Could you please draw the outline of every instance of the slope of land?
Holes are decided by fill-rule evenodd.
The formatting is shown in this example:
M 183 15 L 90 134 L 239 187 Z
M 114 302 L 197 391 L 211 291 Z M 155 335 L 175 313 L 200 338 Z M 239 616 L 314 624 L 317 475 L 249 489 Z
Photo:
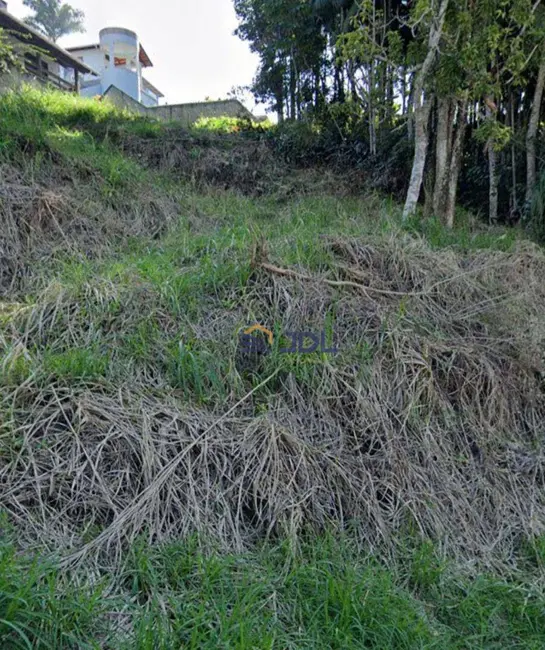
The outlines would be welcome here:
M 460 229 L 449 233 L 433 220 L 400 223 L 398 206 L 374 194 L 360 195 L 366 179 L 322 169 L 301 169 L 287 163 L 276 145 L 274 131 L 226 123 L 188 131 L 128 116 L 100 103 L 29 91 L 0 98 L 0 371 L 0 506 L 4 514 L 0 552 L 0 631 L 6 647 L 138 647 L 248 648 L 473 647 L 542 647 L 545 503 L 544 428 L 545 254 L 518 231 L 481 228 L 465 215 Z M 310 332 L 325 340 L 325 351 L 283 353 L 290 332 Z M 274 331 L 274 342 L 248 352 L 240 333 L 255 323 Z M 42 558 L 27 570 L 31 556 Z

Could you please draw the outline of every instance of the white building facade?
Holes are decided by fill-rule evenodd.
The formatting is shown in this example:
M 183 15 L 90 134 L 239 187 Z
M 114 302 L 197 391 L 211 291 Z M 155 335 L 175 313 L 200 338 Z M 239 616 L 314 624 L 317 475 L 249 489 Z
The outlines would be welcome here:
M 83 96 L 92 97 L 105 94 L 108 89 L 113 86 L 135 100 L 147 107 L 158 106 L 163 94 L 148 81 L 143 76 L 142 72 L 144 68 L 152 67 L 152 62 L 142 46 L 136 33 L 123 28 L 106 28 L 100 31 L 99 44 L 68 48 L 69 52 L 80 61 L 96 72 L 98 76 L 85 75 L 80 83 L 80 92 Z

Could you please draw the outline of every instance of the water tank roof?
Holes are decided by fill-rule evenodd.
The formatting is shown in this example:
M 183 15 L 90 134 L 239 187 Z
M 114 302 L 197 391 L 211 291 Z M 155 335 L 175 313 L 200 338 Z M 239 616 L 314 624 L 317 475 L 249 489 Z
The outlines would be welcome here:
M 117 27 L 107 27 L 109 28 L 104 28 L 98 33 L 101 38 L 108 35 L 115 35 L 117 34 L 127 36 L 136 40 L 138 40 L 138 37 L 136 33 L 132 31 L 125 28 Z
M 99 34 L 101 41 L 103 37 L 121 35 L 132 39 L 137 43 L 139 40 L 137 34 L 134 32 L 125 28 L 117 27 L 109 27 L 101 30 Z M 153 63 L 144 48 L 139 43 L 139 60 L 143 67 L 153 67 Z

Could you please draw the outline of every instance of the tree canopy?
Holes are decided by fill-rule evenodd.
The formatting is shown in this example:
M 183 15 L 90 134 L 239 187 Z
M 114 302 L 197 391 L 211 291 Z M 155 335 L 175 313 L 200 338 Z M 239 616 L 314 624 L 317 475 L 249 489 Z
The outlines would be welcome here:
M 405 214 L 408 219 L 422 202 L 426 214 L 434 214 L 451 226 L 459 202 L 486 212 L 491 222 L 529 214 L 541 168 L 540 116 L 545 84 L 545 10 L 539 0 L 315 0 L 233 0 L 240 23 L 238 33 L 260 57 L 261 62 L 253 87 L 256 97 L 278 112 L 278 119 L 325 124 L 333 119 L 341 143 L 357 139 L 359 155 L 350 160 L 356 164 L 381 164 L 396 144 L 409 143 L 413 154 L 405 168 Z
M 38 30 L 55 42 L 65 35 L 85 31 L 83 23 L 85 16 L 83 11 L 74 8 L 70 5 L 62 2 L 62 0 L 23 0 L 23 4 L 27 7 L 32 10 L 33 14 L 25 19 L 26 23 Z

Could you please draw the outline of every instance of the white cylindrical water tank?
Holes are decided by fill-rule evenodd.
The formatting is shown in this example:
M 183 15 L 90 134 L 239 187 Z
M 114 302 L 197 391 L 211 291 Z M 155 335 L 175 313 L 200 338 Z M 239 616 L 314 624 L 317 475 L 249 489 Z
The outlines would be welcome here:
M 105 58 L 102 84 L 104 93 L 112 85 L 116 87 L 137 101 L 141 102 L 141 70 L 139 58 L 140 46 L 137 34 L 124 28 L 106 28 L 100 31 L 100 47 Z

